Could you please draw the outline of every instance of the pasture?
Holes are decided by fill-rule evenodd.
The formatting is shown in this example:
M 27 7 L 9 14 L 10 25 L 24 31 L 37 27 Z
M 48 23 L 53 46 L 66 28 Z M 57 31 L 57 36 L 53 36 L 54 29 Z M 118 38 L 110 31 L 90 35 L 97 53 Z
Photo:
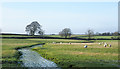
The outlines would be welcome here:
M 22 35 L 2 35 L 2 37 L 42 37 L 38 35 L 34 36 Z M 90 38 L 99 39 L 111 39 L 113 37 L 114 38 L 116 36 L 93 36 Z M 88 39 L 88 36 L 86 35 L 71 35 L 70 39 L 71 38 L 73 37 L 80 38 Z M 60 35 L 43 35 L 43 37 L 54 37 L 65 38 L 60 36 Z M 117 36 L 116 37 L 117 39 Z M 68 36 L 68 38 L 69 38 L 69 37 Z
M 22 62 L 19 59 L 21 53 L 18 52 L 15 48 L 28 46 L 43 43 L 45 43 L 42 48 L 38 47 L 34 48 L 33 50 L 39 53 L 43 57 L 49 60 L 53 61 L 59 65 L 57 66 L 64 67 L 117 67 L 118 63 L 118 40 L 93 40 L 89 41 L 85 40 L 78 40 L 60 39 L 2 39 L 2 59 L 0 59 L 3 63 L 2 64 L 3 67 L 17 67 L 15 66 L 21 67 L 21 65 L 16 62 Z M 107 46 L 106 48 L 102 45 L 97 44 L 100 42 L 105 42 L 112 45 L 112 47 L 111 48 Z M 88 45 L 88 48 L 84 48 L 84 45 Z M 8 36 L 11 37 L 15 37 L 13 36 Z M 53 42 L 56 42 L 54 45 Z M 18 36 L 21 37 L 21 36 L 22 35 Z M 62 44 L 59 43 L 62 42 Z M 71 42 L 71 44 L 68 43 Z
M 42 47 L 41 48 L 39 47 L 34 48 L 33 50 L 36 51 L 42 55 L 42 57 L 43 57 L 50 60 L 55 62 L 56 63 L 61 67 L 117 67 L 118 63 L 118 42 L 116 41 L 106 41 L 107 43 L 112 45 L 111 49 L 108 45 L 106 48 L 102 45 L 104 44 L 100 45 L 97 43 L 99 42 L 103 42 L 102 41 L 98 41 L 98 42 L 90 43 L 70 43 L 72 44 L 66 43 L 61 43 L 63 44 L 55 43 L 57 44 L 50 43 L 46 44 Z M 84 48 L 84 45 L 88 45 L 88 48 Z
M 60 41 L 65 42 L 83 42 L 85 41 L 73 40 L 59 39 L 2 39 L 2 59 L 1 58 L 0 60 L 2 60 L 2 63 L 3 61 L 2 66 L 5 67 L 13 67 L 20 66 L 20 65 L 16 63 L 19 62 L 19 57 L 21 54 L 14 48 L 29 46 L 37 44 L 46 43 L 50 43 L 54 41 L 55 43 L 55 41 L 60 42 Z
M 90 38 L 97 39 L 111 39 L 113 37 L 114 38 L 116 36 L 97 36 L 95 35 Z M 88 36 L 86 35 L 71 35 L 70 39 L 72 37 L 81 38 L 88 39 Z M 59 35 L 47 35 L 45 36 L 52 37 L 62 37 Z M 62 38 L 64 38 L 63 36 Z
M 5 67 L 13 67 L 20 66 L 20 65 L 16 63 L 20 60 L 19 59 L 20 54 L 15 48 L 21 47 L 28 46 L 40 43 L 40 42 L 28 40 L 22 39 L 2 39 L 2 66 Z M 0 58 L 0 60 L 1 60 L 1 59 Z

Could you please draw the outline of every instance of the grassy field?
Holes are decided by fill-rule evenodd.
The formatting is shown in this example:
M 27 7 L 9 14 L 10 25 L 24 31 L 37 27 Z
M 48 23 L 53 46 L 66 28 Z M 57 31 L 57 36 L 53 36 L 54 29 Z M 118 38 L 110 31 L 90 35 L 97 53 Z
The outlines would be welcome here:
M 20 47 L 28 46 L 40 43 L 41 42 L 34 41 L 23 39 L 2 39 L 2 63 L 3 61 L 2 66 L 5 67 L 14 67 L 15 66 L 16 68 L 17 63 L 19 60 L 20 53 L 16 50 L 15 49 L 15 48 Z M 0 60 L 1 60 L 1 59 L 0 58 Z M 19 65 L 18 64 L 18 66 L 19 66 Z
M 59 42 L 66 43 L 70 43 L 68 42 L 77 43 L 86 43 L 95 42 L 95 40 L 88 41 L 86 40 L 76 40 L 64 39 L 29 39 L 27 40 L 39 41 L 45 43 L 54 43 L 52 42 L 61 43 Z
M 22 35 L 2 35 L 2 37 L 40 37 L 38 36 L 34 36 Z
M 34 48 L 33 50 L 38 52 L 43 57 L 52 61 L 53 61 L 59 65 L 57 66 L 68 67 L 95 67 L 93 66 L 100 67 L 113 67 L 117 65 L 118 55 L 118 41 L 116 40 L 94 40 L 90 41 L 82 40 L 76 40 L 60 39 L 2 39 L 2 59 L 0 59 L 1 60 L 3 61 L 2 66 L 5 67 L 16 67 L 16 65 L 21 66 L 17 64 L 16 64 L 19 60 L 20 53 L 16 50 L 14 49 L 20 47 L 28 46 L 40 43 L 46 43 L 42 48 L 38 47 Z M 100 42 L 106 42 L 112 45 L 112 46 L 110 49 L 109 47 L 105 48 L 101 45 L 97 44 Z M 84 45 L 88 45 L 88 49 L 87 47 L 85 50 Z M 8 36 L 11 37 L 15 37 L 13 34 L 12 36 Z M 56 42 L 56 44 L 53 44 L 53 42 Z M 60 44 L 61 41 L 64 44 Z M 69 44 L 70 41 L 73 44 Z M 21 37 L 21 36 L 22 35 L 18 36 Z M 86 43 L 88 44 L 83 44 Z
M 85 42 L 82 40 L 83 41 L 77 40 L 69 40 L 63 39 L 65 40 L 61 39 L 2 39 L 2 59 L 1 58 L 0 60 L 2 60 L 3 63 L 3 67 L 14 67 L 15 65 L 15 68 L 17 64 L 16 64 L 19 60 L 20 53 L 16 50 L 15 49 L 15 48 L 28 46 L 41 43 L 45 43 L 60 42 Z M 85 41 L 88 42 L 90 41 Z
M 100 38 L 108 39 L 112 39 L 110 38 L 115 36 L 94 36 L 90 38 L 99 39 L 97 38 L 102 39 Z M 77 38 L 84 38 L 88 39 L 88 37 L 86 36 L 77 36 Z
M 92 36 L 91 38 L 97 39 L 98 38 L 102 39 L 101 38 L 107 39 L 111 39 L 111 37 L 116 37 L 114 36 Z M 71 37 L 84 38 L 88 39 L 88 36 L 86 35 L 71 35 Z M 59 35 L 47 35 L 45 36 L 54 37 L 62 37 Z M 63 36 L 62 38 L 64 38 Z
M 2 37 L 40 37 L 38 36 L 33 36 L 21 35 L 2 35 Z M 111 37 L 116 37 L 114 36 L 94 36 L 90 38 L 96 38 L 94 39 L 101 38 L 105 38 L 103 39 L 107 38 L 105 39 L 111 39 Z M 84 38 L 88 39 L 88 36 L 86 35 L 71 35 L 71 37 Z M 60 36 L 60 35 L 44 35 L 44 37 L 56 37 L 65 38 Z
M 99 45 L 98 42 L 103 42 L 101 41 L 97 41 L 94 43 L 75 43 L 71 44 L 65 43 L 61 44 L 57 43 L 58 44 L 49 43 L 43 46 L 42 48 L 38 47 L 37 47 L 32 50 L 36 51 L 42 55 L 42 57 L 43 57 L 52 61 L 53 61 L 59 65 L 57 66 L 64 67 L 116 67 L 118 64 L 117 59 L 118 61 L 118 42 L 116 41 L 106 41 L 106 42 L 111 44 L 112 45 L 111 49 L 110 47 L 106 47 L 106 49 L 103 45 Z M 88 45 L 88 48 L 84 48 L 84 45 Z

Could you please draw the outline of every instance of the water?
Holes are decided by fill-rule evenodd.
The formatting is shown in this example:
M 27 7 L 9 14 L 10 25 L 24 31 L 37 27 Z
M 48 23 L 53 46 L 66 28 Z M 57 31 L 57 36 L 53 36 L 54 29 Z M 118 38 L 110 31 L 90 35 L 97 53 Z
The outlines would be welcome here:
M 19 57 L 22 57 L 20 59 L 23 63 L 23 67 L 57 67 L 56 63 L 55 63 L 40 56 L 41 55 L 36 52 L 31 50 L 31 48 L 38 47 L 42 47 L 42 45 L 38 45 L 30 48 L 19 49 L 18 52 L 19 50 L 22 54 L 23 55 Z

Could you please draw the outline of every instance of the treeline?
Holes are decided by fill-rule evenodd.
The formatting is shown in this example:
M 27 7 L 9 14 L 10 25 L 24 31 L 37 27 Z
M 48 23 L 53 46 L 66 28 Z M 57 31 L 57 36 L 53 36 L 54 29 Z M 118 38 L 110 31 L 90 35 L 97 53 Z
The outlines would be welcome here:
M 44 33 L 46 32 L 42 29 L 42 26 L 36 21 L 34 21 L 25 27 L 25 32 L 26 30 L 28 37 L 30 35 L 31 36 L 35 36 L 37 34 L 38 35 L 42 35 L 41 37 L 45 37 L 43 35 L 45 35 Z M 88 29 L 85 33 L 88 37 L 88 39 L 93 39 L 91 37 L 95 36 L 93 35 L 104 36 L 115 36 L 110 39 L 118 39 L 119 37 L 118 36 L 120 33 L 116 32 L 112 33 L 108 32 L 102 33 L 98 33 L 97 31 L 96 35 L 92 29 Z M 70 28 L 65 28 L 63 29 L 59 32 L 57 33 L 63 38 L 70 38 L 73 33 L 72 32 Z M 36 36 L 36 38 L 37 38 L 37 37 Z
M 98 32 L 94 35 L 103 36 L 116 36 L 120 35 L 120 33 L 119 32 L 115 32 L 111 33 L 113 32 L 109 32 L 99 33 Z

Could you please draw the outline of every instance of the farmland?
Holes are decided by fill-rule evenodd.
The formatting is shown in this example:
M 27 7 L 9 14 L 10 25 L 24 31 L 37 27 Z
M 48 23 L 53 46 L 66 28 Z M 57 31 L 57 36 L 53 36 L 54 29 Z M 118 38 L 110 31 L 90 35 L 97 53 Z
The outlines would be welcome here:
M 43 57 L 47 59 L 56 62 L 58 66 L 63 67 L 117 67 L 118 63 L 118 40 L 89 40 L 91 41 L 85 40 L 79 40 L 61 39 L 2 39 L 2 57 L 3 67 L 16 67 L 16 64 L 16 63 L 20 61 L 21 62 L 19 59 L 20 54 L 15 48 L 28 46 L 36 44 L 44 43 L 46 44 L 42 46 L 44 47 L 37 47 L 33 49 L 35 51 L 39 53 Z M 102 45 L 97 44 L 100 42 L 105 42 L 112 45 L 112 47 L 107 46 L 106 48 Z M 84 48 L 84 45 L 88 45 L 88 48 Z M 8 36 L 10 37 L 14 37 L 16 36 L 10 35 Z M 22 65 L 18 64 L 17 65 L 19 67 Z M 16 35 L 19 37 L 21 37 L 21 35 Z M 9 35 L 3 35 L 4 37 Z M 53 42 L 56 42 L 56 44 L 53 44 Z M 69 44 L 70 41 L 73 44 Z M 108 37 L 109 39 L 109 36 L 105 36 Z M 62 44 L 59 43 L 62 42 Z M 27 37 L 26 35 L 25 37 Z M 99 37 L 98 35 L 97 37 Z
M 38 36 L 34 36 L 22 35 L 2 35 L 2 37 L 41 37 L 41 36 L 37 35 Z M 93 36 L 90 38 L 97 39 L 111 39 L 113 37 L 114 38 L 116 36 Z M 70 35 L 72 36 L 67 38 L 77 37 L 75 38 L 81 38 L 88 39 L 88 36 L 86 35 Z M 43 36 L 42 37 L 52 37 L 65 38 L 60 36 L 60 35 L 45 35 Z
M 58 41 L 58 42 L 62 41 L 65 42 L 69 42 L 68 40 L 58 39 L 47 39 L 49 40 L 45 39 L 2 39 L 2 57 L 3 67 L 7 67 L 5 66 L 10 67 L 15 67 L 16 65 L 16 63 L 17 61 L 18 63 L 20 54 L 15 48 L 28 46 L 36 44 L 46 43 L 50 43 L 54 41 Z M 73 41 L 75 40 L 70 40 L 70 42 L 81 42 L 83 41 L 77 41 L 79 40 Z
M 99 45 L 97 42 L 93 43 L 76 43 L 68 44 L 69 43 L 58 44 L 60 43 L 56 44 L 49 43 L 43 46 L 42 48 L 38 47 L 33 49 L 34 50 L 41 54 L 44 58 L 54 61 L 56 63 L 61 67 L 72 67 L 70 66 L 75 67 L 116 67 L 118 64 L 117 59 L 118 61 L 118 48 L 117 41 L 107 41 L 107 43 L 109 43 L 113 45 L 110 49 L 110 47 L 106 47 L 106 49 L 103 45 Z M 84 45 L 88 45 L 88 49 L 87 47 L 85 50 Z
M 27 46 L 33 45 L 39 43 L 41 42 L 39 42 L 35 41 L 37 42 L 29 40 L 17 39 L 2 39 L 2 62 L 3 62 L 2 66 L 5 67 L 15 67 L 17 62 L 19 61 L 19 59 L 20 53 L 14 48 Z M 18 66 L 20 66 L 19 64 Z

